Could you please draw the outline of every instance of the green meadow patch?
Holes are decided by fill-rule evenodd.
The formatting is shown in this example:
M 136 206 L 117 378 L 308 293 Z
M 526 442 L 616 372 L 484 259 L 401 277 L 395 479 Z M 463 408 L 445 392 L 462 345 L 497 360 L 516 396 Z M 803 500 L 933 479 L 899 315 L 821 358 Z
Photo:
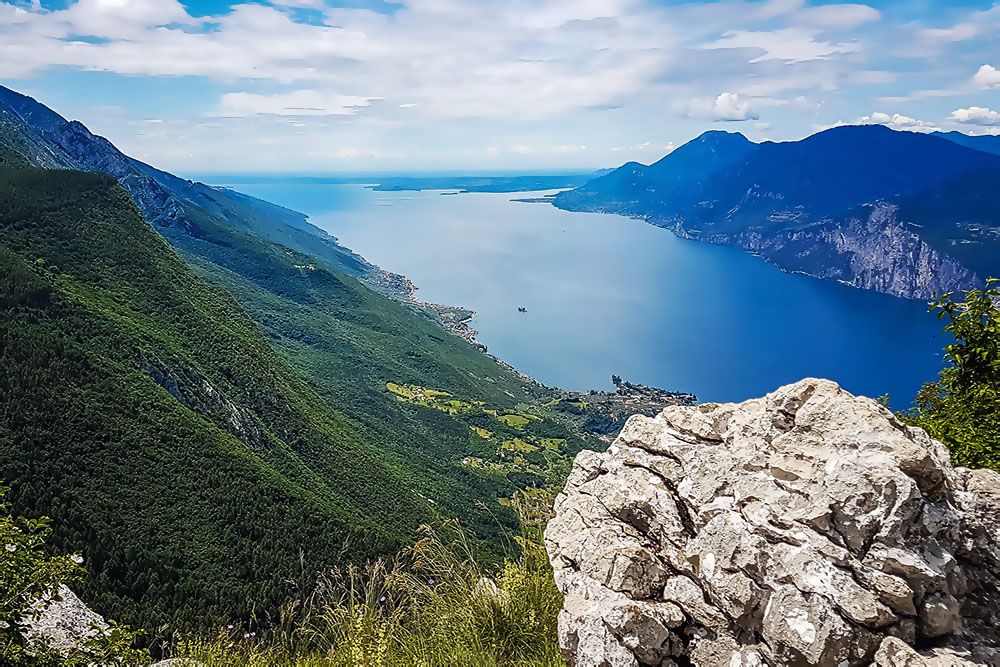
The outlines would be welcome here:
M 520 438 L 515 438 L 506 440 L 501 443 L 501 448 L 505 451 L 528 453 L 534 452 L 539 450 L 539 447 Z
M 464 423 L 470 433 L 469 452 L 455 463 L 485 475 L 502 475 L 517 489 L 557 485 L 564 479 L 573 456 L 583 448 L 601 445 L 582 433 L 580 415 L 550 409 L 561 401 L 546 398 L 544 403 L 532 404 L 521 401 L 512 406 L 487 405 L 484 401 L 471 401 L 448 392 L 418 385 L 386 382 L 386 390 L 401 402 L 445 413 Z M 498 444 L 486 447 L 484 441 L 496 440 Z

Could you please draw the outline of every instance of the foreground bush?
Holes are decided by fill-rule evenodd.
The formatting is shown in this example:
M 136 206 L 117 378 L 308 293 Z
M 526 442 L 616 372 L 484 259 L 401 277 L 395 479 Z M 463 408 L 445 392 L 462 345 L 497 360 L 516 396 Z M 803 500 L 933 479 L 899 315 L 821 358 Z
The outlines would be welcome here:
M 907 421 L 926 430 L 949 447 L 955 464 L 976 468 L 988 467 L 1000 470 L 1000 291 L 996 287 L 1000 281 L 991 278 L 985 290 L 972 290 L 965 293 L 962 301 L 955 300 L 952 294 L 946 294 L 932 305 L 940 318 L 949 320 L 945 330 L 955 341 L 945 347 L 945 359 L 948 364 L 941 372 L 938 380 L 925 385 L 918 394 L 914 408 L 904 416 Z
M 326 576 L 311 596 L 286 607 L 280 629 L 262 638 L 228 627 L 215 638 L 179 641 L 173 654 L 212 666 L 337 665 L 364 667 L 469 665 L 542 667 L 561 665 L 555 625 L 561 602 L 540 537 L 545 518 L 539 501 L 530 511 L 522 504 L 525 528 L 518 540 L 521 555 L 491 569 L 479 562 L 461 529 L 452 523 L 437 531 L 425 526 L 422 539 L 395 562 L 377 561 L 365 567 L 349 567 Z

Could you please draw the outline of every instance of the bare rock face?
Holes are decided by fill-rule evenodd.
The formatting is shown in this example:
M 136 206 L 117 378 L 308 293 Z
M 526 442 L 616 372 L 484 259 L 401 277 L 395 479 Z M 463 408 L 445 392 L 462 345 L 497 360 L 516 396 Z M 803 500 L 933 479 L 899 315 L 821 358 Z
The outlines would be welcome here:
M 54 650 L 64 655 L 83 646 L 89 640 L 109 628 L 105 619 L 85 605 L 68 586 L 62 585 L 55 596 L 44 598 L 35 603 L 35 613 L 29 620 L 27 635 L 30 640 L 43 642 Z
M 559 620 L 560 642 L 566 658 L 577 667 L 629 667 L 686 664 L 732 667 L 762 665 L 928 665 L 1000 663 L 1000 564 L 1000 474 L 951 468 L 947 450 L 921 430 L 905 426 L 876 401 L 851 395 L 831 381 L 808 379 L 743 404 L 668 407 L 656 418 L 632 417 L 607 453 L 581 452 L 546 531 L 546 545 L 565 604 Z

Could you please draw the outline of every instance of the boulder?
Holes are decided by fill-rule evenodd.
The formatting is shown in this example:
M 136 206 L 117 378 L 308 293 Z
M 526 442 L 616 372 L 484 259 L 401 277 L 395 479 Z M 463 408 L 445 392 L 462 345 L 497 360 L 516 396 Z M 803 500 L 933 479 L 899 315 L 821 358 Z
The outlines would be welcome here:
M 33 612 L 29 619 L 25 630 L 28 640 L 41 642 L 62 655 L 66 655 L 77 649 L 82 648 L 87 641 L 108 629 L 108 625 L 103 617 L 92 610 L 83 603 L 69 587 L 61 585 L 55 595 L 45 597 L 35 603 Z
M 559 640 L 566 659 L 577 667 L 627 667 L 694 664 L 708 667 L 750 665 L 935 665 L 989 662 L 1000 639 L 1000 474 L 952 468 L 946 448 L 921 430 L 906 426 L 876 400 L 853 396 L 831 381 L 807 379 L 746 403 L 669 407 L 656 417 L 633 416 L 606 453 L 582 452 L 577 458 L 545 534 L 546 547 L 565 603 L 559 618 Z
M 99 634 L 107 631 L 110 627 L 103 617 L 89 608 L 69 587 L 61 585 L 55 595 L 45 597 L 37 601 L 25 627 L 26 637 L 32 642 L 38 642 L 64 656 L 70 655 L 73 651 L 83 648 L 87 642 Z M 205 667 L 201 662 L 184 658 L 172 658 L 153 663 L 151 667 Z

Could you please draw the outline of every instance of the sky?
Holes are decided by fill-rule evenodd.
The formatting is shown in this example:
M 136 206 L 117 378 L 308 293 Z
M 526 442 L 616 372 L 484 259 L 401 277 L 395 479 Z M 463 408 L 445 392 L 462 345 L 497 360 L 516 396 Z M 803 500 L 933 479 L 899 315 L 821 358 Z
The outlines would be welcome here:
M 792 140 L 843 123 L 878 123 L 912 131 L 957 130 L 972 134 L 1000 133 L 1000 2 L 903 0 L 861 4 L 799 0 L 397 0 L 0 0 L 0 83 L 38 99 L 70 119 L 77 119 L 133 156 L 174 171 L 317 172 L 594 169 L 635 161 L 650 163 L 708 128 L 742 132 L 753 140 Z

